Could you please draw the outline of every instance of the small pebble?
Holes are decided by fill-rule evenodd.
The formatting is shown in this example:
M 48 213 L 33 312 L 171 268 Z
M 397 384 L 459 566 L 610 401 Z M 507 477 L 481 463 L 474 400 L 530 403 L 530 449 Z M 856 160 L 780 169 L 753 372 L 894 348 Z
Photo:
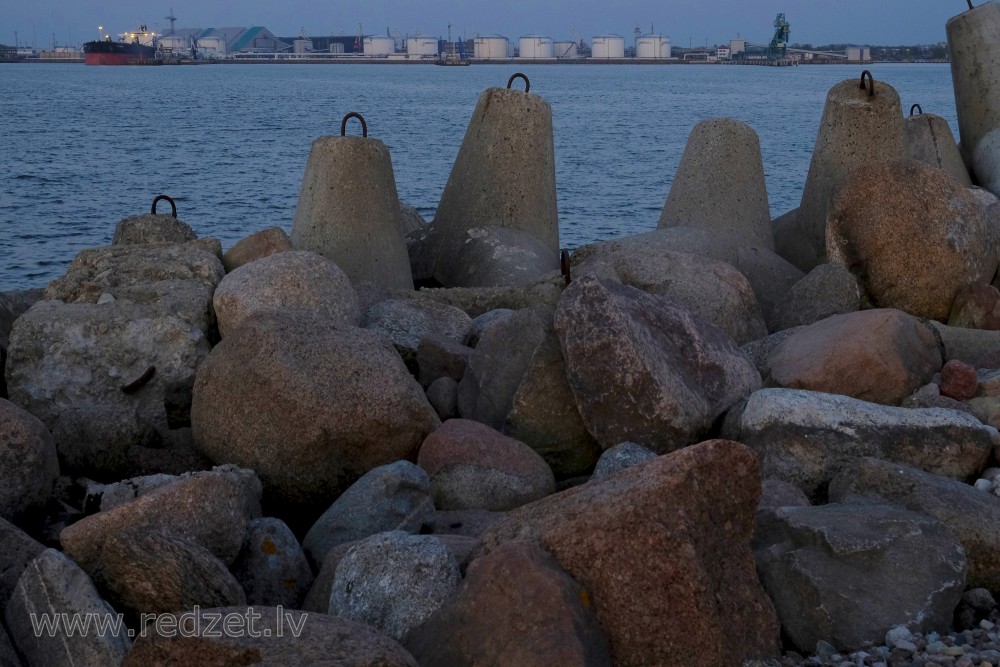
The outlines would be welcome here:
M 981 491 L 987 492 L 991 492 L 993 489 L 993 484 L 991 481 L 984 479 L 978 479 L 974 484 L 974 488 Z
M 892 647 L 897 646 L 897 641 L 911 641 L 913 636 L 910 630 L 904 626 L 900 625 L 892 628 L 886 633 L 885 640 L 887 647 L 891 649 Z
M 979 622 L 979 627 L 987 631 L 993 630 L 996 625 L 988 620 L 984 619 Z

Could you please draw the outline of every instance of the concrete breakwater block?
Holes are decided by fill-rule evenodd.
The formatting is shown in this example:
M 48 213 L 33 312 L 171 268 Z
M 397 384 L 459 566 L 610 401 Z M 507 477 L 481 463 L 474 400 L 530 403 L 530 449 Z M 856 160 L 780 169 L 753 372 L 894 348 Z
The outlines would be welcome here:
M 442 196 L 432 227 L 435 233 L 432 263 L 436 279 L 448 286 L 468 286 L 464 284 L 451 284 L 439 277 L 459 279 L 463 273 L 445 265 L 452 262 L 470 230 L 498 227 L 527 232 L 552 251 L 551 264 L 543 270 L 558 269 L 559 240 L 552 117 L 551 106 L 538 95 L 511 89 L 489 88 L 481 94 Z M 475 285 L 482 286 L 486 280 L 479 275 Z
M 800 205 L 793 224 L 775 227 L 775 246 L 779 254 L 803 271 L 808 271 L 826 260 L 825 233 L 827 215 L 833 197 L 843 182 L 854 169 L 870 162 L 879 162 L 903 158 L 907 154 L 902 112 L 898 94 L 891 85 L 864 77 L 847 80 L 834 86 L 828 93 Z
M 684 151 L 658 224 L 658 228 L 681 226 L 729 233 L 744 238 L 750 243 L 773 250 L 774 245 L 764 172 L 758 136 L 749 125 L 734 119 L 718 118 L 700 122 L 693 129 Z
M 904 123 L 907 153 L 907 158 L 919 161 L 946 172 L 966 187 L 972 187 L 972 181 L 950 128 L 946 120 L 938 115 L 926 114 L 918 114 L 912 114 Z
M 1000 126 L 1000 36 L 1000 5 L 990 2 L 974 8 L 950 19 L 946 25 L 959 131 L 964 156 L 968 165 L 977 147 L 991 131 Z M 973 164 L 972 169 L 974 177 L 981 182 L 990 181 L 991 174 L 982 174 Z
M 314 141 L 306 167 L 292 229 L 291 242 L 296 249 L 313 251 L 334 261 L 354 283 L 365 281 L 387 288 L 409 289 L 413 287 L 408 255 L 402 232 L 401 211 L 389 151 L 382 141 L 368 137 L 365 129 L 365 136 L 323 136 Z

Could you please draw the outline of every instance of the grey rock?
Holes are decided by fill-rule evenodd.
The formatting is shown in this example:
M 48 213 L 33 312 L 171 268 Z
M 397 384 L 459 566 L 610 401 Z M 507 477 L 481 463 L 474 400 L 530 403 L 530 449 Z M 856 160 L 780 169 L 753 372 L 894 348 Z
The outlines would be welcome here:
M 989 368 L 990 363 L 996 364 L 996 353 L 1000 348 L 1000 331 L 992 331 L 949 326 L 936 321 L 929 321 L 930 326 L 935 330 L 941 341 L 943 348 L 943 360 L 946 362 L 956 358 L 979 368 Z
M 400 215 L 401 231 L 404 236 L 412 232 L 423 229 L 427 224 L 423 217 L 415 207 L 400 203 Z
M 320 564 L 329 550 L 339 544 L 355 541 L 386 531 L 420 532 L 422 527 L 433 523 L 435 510 L 430 481 L 426 472 L 416 465 L 407 461 L 399 461 L 370 470 L 348 488 L 313 525 L 303 541 L 304 550 L 314 564 Z
M 984 588 L 973 588 L 962 594 L 962 601 L 969 605 L 977 611 L 987 613 L 991 611 L 997 607 L 997 603 L 991 592 Z
M 447 534 L 453 534 L 478 538 L 491 526 L 504 517 L 507 513 L 477 509 L 475 510 L 461 510 L 447 511 L 441 510 L 436 512 L 432 534 L 438 535 Z
M 430 301 L 420 301 L 411 299 L 401 300 L 392 299 L 380 302 L 368 309 L 363 315 L 361 321 L 362 327 L 376 332 L 390 340 L 405 362 L 415 365 L 420 341 L 429 334 L 438 334 L 460 344 L 465 338 L 471 324 L 471 318 L 460 309 Z
M 996 429 L 984 425 L 970 415 L 940 408 L 912 409 L 882 406 L 843 396 L 790 389 L 763 389 L 750 396 L 742 410 L 735 410 L 727 416 L 724 434 L 753 448 L 761 456 L 761 474 L 795 484 L 811 498 L 820 498 L 829 481 L 854 459 L 869 456 L 920 467 L 933 474 L 962 479 L 977 473 L 984 465 L 998 436 Z
M 899 641 L 911 641 L 913 637 L 911 630 L 904 625 L 897 625 L 885 633 L 885 644 L 890 648 L 895 647 Z
M 227 273 L 249 263 L 276 253 L 290 251 L 294 249 L 288 236 L 284 230 L 278 227 L 271 227 L 243 238 L 239 241 L 223 255 L 222 262 Z
M 656 453 L 641 445 L 633 442 L 623 442 L 604 451 L 598 460 L 591 478 L 596 479 L 606 476 L 656 457 Z
M 41 509 L 51 496 L 59 471 L 56 448 L 48 431 L 41 421 L 10 401 L 0 399 L 0 517 L 14 521 L 23 519 L 30 513 Z
M 472 348 L 467 347 L 444 335 L 436 333 L 431 333 L 422 337 L 417 348 L 416 360 L 419 371 L 419 380 L 422 386 L 427 387 L 442 377 L 452 378 L 456 383 L 460 381 L 464 375 L 468 360 L 472 353 Z
M 116 616 L 115 610 L 102 599 L 87 574 L 64 555 L 53 549 L 47 549 L 27 565 L 5 609 L 4 619 L 12 641 L 28 667 L 63 665 L 120 665 L 129 649 L 130 641 L 123 629 L 118 637 L 110 632 L 101 634 L 94 632 L 72 634 L 61 632 L 52 634 L 34 632 L 30 615 L 35 614 L 38 619 L 44 614 L 97 614 L 102 619 Z
M 0 625 L 0 665 L 7 667 L 22 667 L 23 664 L 17 654 L 5 628 Z
M 510 287 L 471 288 L 452 288 L 422 289 L 418 292 L 411 293 L 411 297 L 420 301 L 432 301 L 457 307 L 473 318 L 496 309 L 506 309 L 517 310 L 529 308 L 541 308 L 554 309 L 565 286 L 565 280 L 559 271 L 552 271 L 526 286 Z
M 426 391 L 427 399 L 442 422 L 458 416 L 458 397 L 459 387 L 458 382 L 449 377 L 442 377 L 432 382 Z
M 401 639 L 413 628 L 421 624 L 457 592 L 460 579 L 458 564 L 455 558 L 442 542 L 430 535 L 410 535 L 397 531 L 373 536 L 360 542 L 347 552 L 338 564 L 330 599 L 329 613 L 369 624 L 395 639 Z
M 790 289 L 779 309 L 777 328 L 782 330 L 803 325 L 808 325 L 834 315 L 857 311 L 860 307 L 860 292 L 855 277 L 840 264 L 828 263 L 816 267 Z
M 762 493 L 760 502 L 757 510 L 772 509 L 783 507 L 805 507 L 810 506 L 809 498 L 797 487 L 780 479 L 766 478 L 762 480 Z
M 913 467 L 866 457 L 846 468 L 831 482 L 829 492 L 831 500 L 835 502 L 868 502 L 887 503 L 931 516 L 948 526 L 963 544 L 968 558 L 968 575 L 966 581 L 967 586 L 1000 590 L 1000 499 L 990 494 L 983 493 L 960 481 L 924 472 Z
M 438 261 L 433 277 L 440 284 L 449 287 L 481 288 L 486 287 L 517 287 L 527 285 L 550 272 L 560 269 L 560 254 L 531 233 L 523 230 L 497 227 L 467 229 L 459 236 L 455 236 L 448 240 L 447 261 Z M 438 228 L 431 226 L 432 237 Z
M 220 334 L 224 337 L 237 328 L 252 314 L 267 311 L 307 310 L 341 324 L 358 326 L 360 315 L 357 296 L 348 276 L 331 261 L 316 253 L 303 251 L 277 253 L 250 263 L 232 271 L 220 282 L 214 294 L 213 303 L 217 317 Z
M 555 326 L 565 356 L 568 380 L 587 429 L 605 449 L 626 440 L 640 442 L 657 453 L 669 452 L 696 441 L 730 407 L 760 387 L 760 375 L 728 335 L 714 325 L 681 308 L 668 299 L 586 275 L 569 285 L 556 311 Z M 694 346 L 700 351 L 696 358 L 688 352 Z
M 157 243 L 183 243 L 197 239 L 197 235 L 189 225 L 181 220 L 170 215 L 144 214 L 123 219 L 117 223 L 112 240 L 112 245 L 123 245 Z
M 286 524 L 279 519 L 267 517 L 252 520 L 248 523 L 246 535 L 240 552 L 230 569 L 246 594 L 247 603 L 251 605 L 278 606 L 293 609 L 299 609 L 315 578 L 300 544 Z
M 4 608 L 15 590 L 17 583 L 28 564 L 45 550 L 45 547 L 20 529 L 4 519 L 0 518 L 0 543 L 3 547 L 0 551 L 0 611 Z
M 939 385 L 932 382 L 920 388 L 901 402 L 901 407 L 912 408 L 943 408 L 960 411 L 975 416 L 985 423 L 981 416 L 976 414 L 975 406 L 969 401 L 960 401 L 941 395 Z
M 473 319 L 464 344 L 474 349 L 478 344 L 485 331 L 496 322 L 513 314 L 515 311 L 508 308 L 500 308 L 488 311 L 474 318 Z
M 901 623 L 915 631 L 926 632 L 937 627 L 949 627 L 953 611 L 961 596 L 966 574 L 965 550 L 946 525 L 928 516 L 889 506 L 835 503 L 819 507 L 784 507 L 764 516 L 755 536 L 755 559 L 764 585 L 776 607 L 784 632 L 801 651 L 809 651 L 822 639 L 842 651 L 858 650 L 869 642 L 879 644 L 893 626 Z
M 158 488 L 178 481 L 178 476 L 160 473 L 152 475 L 128 479 L 108 484 L 93 484 L 88 486 L 85 501 L 85 507 L 92 507 L 98 511 L 106 511 L 149 493 Z
M 766 377 L 770 372 L 770 367 L 768 361 L 771 351 L 780 345 L 786 340 L 804 327 L 793 327 L 793 328 L 782 330 L 760 339 L 742 345 L 740 349 L 745 353 L 758 370 L 762 377 Z

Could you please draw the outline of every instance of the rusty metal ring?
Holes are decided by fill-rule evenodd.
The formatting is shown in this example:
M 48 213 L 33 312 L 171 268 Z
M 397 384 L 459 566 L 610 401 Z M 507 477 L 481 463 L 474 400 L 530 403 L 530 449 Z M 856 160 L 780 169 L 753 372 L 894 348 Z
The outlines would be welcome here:
M 570 252 L 566 249 L 562 249 L 560 255 L 560 265 L 561 273 L 564 278 L 566 286 L 569 286 L 572 281 L 570 261 Z
M 161 193 L 153 199 L 150 212 L 154 215 L 157 213 L 157 204 L 161 201 L 165 200 L 170 204 L 172 212 L 172 217 L 177 218 L 177 209 L 174 200 L 170 197 Z
M 367 124 L 364 118 L 358 112 L 351 112 L 344 116 L 341 126 L 341 137 L 346 136 L 346 129 L 348 121 L 352 118 L 355 118 L 359 120 L 361 124 L 363 138 L 368 136 Z
M 971 10 L 975 8 L 973 4 L 972 0 L 967 0 L 968 5 L 970 10 Z
M 150 365 L 136 380 L 124 385 L 120 388 L 123 393 L 128 394 L 135 393 L 152 379 L 156 371 L 155 366 Z
M 519 72 L 512 75 L 509 79 L 507 83 L 507 89 L 511 89 L 513 82 L 518 78 L 522 79 L 525 83 L 525 93 L 530 92 L 530 82 L 528 78 L 525 74 Z
M 918 114 L 923 115 L 922 107 L 918 104 L 913 104 L 910 110 L 910 114 L 911 118 L 914 114 L 915 110 Z
M 863 70 L 861 77 L 860 88 L 865 89 L 865 78 L 866 75 L 870 83 L 869 96 L 874 96 L 875 92 L 873 76 L 869 70 Z

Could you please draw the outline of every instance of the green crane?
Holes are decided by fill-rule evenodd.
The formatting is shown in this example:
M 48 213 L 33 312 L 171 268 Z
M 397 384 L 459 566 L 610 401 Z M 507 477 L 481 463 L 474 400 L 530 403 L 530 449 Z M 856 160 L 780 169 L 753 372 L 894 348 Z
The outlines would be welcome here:
M 769 57 L 773 59 L 778 58 L 783 58 L 786 54 L 787 45 L 790 34 L 790 24 L 786 21 L 784 13 L 778 13 L 774 22 L 775 32 L 769 46 L 768 53 Z

